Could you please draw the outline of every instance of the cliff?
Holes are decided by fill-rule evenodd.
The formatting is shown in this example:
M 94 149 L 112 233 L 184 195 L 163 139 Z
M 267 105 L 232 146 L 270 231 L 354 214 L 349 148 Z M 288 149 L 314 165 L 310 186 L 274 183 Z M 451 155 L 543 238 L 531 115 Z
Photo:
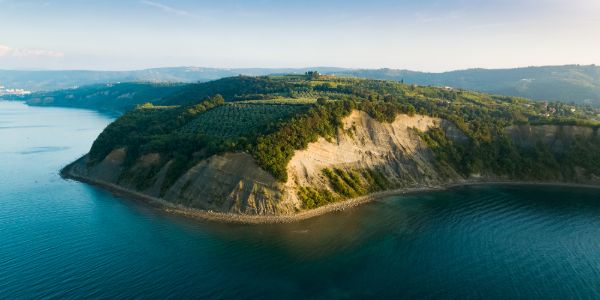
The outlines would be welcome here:
M 302 202 L 297 195 L 300 187 L 329 190 L 335 194 L 328 179 L 323 174 L 323 169 L 356 170 L 375 170 L 387 178 L 390 188 L 428 186 L 438 185 L 462 179 L 457 173 L 450 177 L 440 175 L 436 170 L 434 156 L 414 130 L 426 131 L 433 127 L 442 127 L 453 134 L 458 140 L 466 138 L 451 124 L 440 119 L 419 115 L 399 115 L 393 123 L 380 123 L 361 111 L 354 111 L 350 116 L 346 117 L 335 138 L 328 141 L 323 138 L 309 145 L 307 149 L 296 152 L 288 166 L 288 181 L 284 183 L 278 181 L 270 174 L 259 167 L 252 156 L 244 152 L 226 153 L 212 156 L 201 161 L 182 176 L 167 190 L 161 198 L 171 203 L 193 208 L 228 213 L 258 215 L 280 215 L 293 214 L 304 209 Z M 124 179 L 126 149 L 120 148 L 114 150 L 99 163 L 89 167 L 87 156 L 70 165 L 67 169 L 74 175 L 112 184 L 131 190 L 137 190 L 133 178 Z M 139 158 L 129 172 L 142 177 L 160 160 L 160 154 L 149 154 Z M 152 184 L 138 191 L 152 197 L 160 197 L 160 188 L 170 163 L 166 163 L 150 180 Z
M 465 144 L 470 139 L 447 120 L 421 115 L 398 115 L 392 123 L 377 122 L 365 112 L 354 110 L 349 116 L 345 117 L 334 138 L 327 140 L 321 137 L 303 150 L 296 151 L 287 167 L 288 177 L 287 182 L 279 182 L 269 173 L 260 168 L 250 154 L 243 152 L 231 152 L 215 155 L 201 161 L 183 174 L 167 191 L 161 192 L 165 175 L 172 162 L 165 163 L 158 172 L 151 172 L 153 165 L 159 165 L 160 155 L 156 153 L 141 156 L 132 167 L 125 167 L 126 148 L 115 149 L 99 163 L 91 165 L 86 156 L 64 169 L 65 173 L 73 177 L 128 190 L 181 207 L 235 215 L 264 216 L 291 216 L 311 208 L 302 197 L 303 191 L 313 191 L 312 198 L 323 194 L 330 195 L 337 202 L 383 190 L 412 189 L 478 181 L 512 180 L 506 177 L 499 177 L 491 173 L 463 175 L 448 166 L 441 167 L 433 152 L 420 135 L 434 129 L 441 129 L 454 144 Z M 586 127 L 550 125 L 537 126 L 523 125 L 505 128 L 513 142 L 521 147 L 534 147 L 539 141 L 546 144 L 557 153 L 564 152 L 569 141 L 578 138 L 597 139 L 596 131 Z M 598 175 L 581 174 L 579 182 L 591 184 L 600 183 Z M 142 190 L 135 183 L 138 178 L 145 178 L 148 183 Z M 348 185 L 349 194 L 335 184 L 336 180 Z M 136 177 L 124 176 L 126 172 Z
M 526 99 L 491 95 L 453 89 L 407 85 L 396 82 L 325 76 L 294 76 L 247 77 L 239 76 L 186 86 L 173 95 L 160 99 L 160 105 L 143 105 L 125 114 L 107 127 L 98 137 L 87 155 L 64 169 L 63 174 L 135 196 L 159 202 L 165 206 L 196 213 L 215 213 L 238 217 L 274 218 L 314 214 L 386 191 L 402 191 L 475 182 L 505 181 L 597 184 L 600 167 L 599 111 L 587 107 L 575 107 L 558 103 L 536 104 Z

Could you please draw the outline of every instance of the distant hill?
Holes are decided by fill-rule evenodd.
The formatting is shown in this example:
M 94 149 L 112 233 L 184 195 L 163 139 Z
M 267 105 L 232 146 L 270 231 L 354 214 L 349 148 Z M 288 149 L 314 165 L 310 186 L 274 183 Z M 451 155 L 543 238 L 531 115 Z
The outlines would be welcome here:
M 182 89 L 187 84 L 175 83 L 117 83 L 115 84 L 98 84 L 85 86 L 74 89 L 69 89 L 47 92 L 40 92 L 17 98 L 26 101 L 29 105 L 42 106 L 58 106 L 67 107 L 86 108 L 104 111 L 121 113 L 133 109 L 136 105 L 149 102 L 155 102 Z
M 342 76 L 402 81 L 409 84 L 445 86 L 502 95 L 526 97 L 534 100 L 545 101 L 559 101 L 600 107 L 600 67 L 596 66 L 567 65 L 560 66 L 533 67 L 510 69 L 474 69 L 437 73 L 430 73 L 391 69 L 349 69 L 324 67 L 289 69 L 257 68 L 233 69 L 182 67 L 149 69 L 133 71 L 20 71 L 0 70 L 0 85 L 12 88 L 21 88 L 34 91 L 54 90 L 72 88 L 92 84 L 126 82 L 153 82 L 157 83 L 172 82 L 204 82 L 222 78 L 240 75 L 255 76 L 281 74 L 302 74 L 310 70 L 315 70 L 321 73 Z
M 439 73 L 427 73 L 404 70 L 383 69 L 375 70 L 352 70 L 344 72 L 336 72 L 337 75 L 344 75 L 364 78 L 394 80 L 422 85 L 447 86 L 469 90 L 474 90 L 488 93 L 529 98 L 534 100 L 572 102 L 579 104 L 600 106 L 600 67 L 593 65 L 587 66 L 573 65 L 560 66 L 533 67 L 510 69 L 473 69 Z
M 0 70 L 0 85 L 12 88 L 21 88 L 32 91 L 48 91 L 74 88 L 87 85 L 124 82 L 153 82 L 157 83 L 174 82 L 192 83 L 197 82 L 204 82 L 239 75 L 258 76 L 262 75 L 290 73 L 303 73 L 313 69 L 309 68 L 297 69 L 275 69 L 261 68 L 227 69 L 192 67 L 173 67 L 128 71 L 99 71 L 77 70 L 55 71 L 32 71 L 10 70 Z M 316 68 L 321 72 L 332 73 L 345 70 L 337 68 Z

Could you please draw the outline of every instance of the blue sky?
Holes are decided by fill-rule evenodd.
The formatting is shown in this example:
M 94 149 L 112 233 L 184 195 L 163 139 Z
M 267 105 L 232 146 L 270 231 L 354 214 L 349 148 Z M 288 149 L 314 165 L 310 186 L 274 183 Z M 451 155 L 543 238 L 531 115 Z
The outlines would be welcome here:
M 173 66 L 241 67 L 286 67 L 331 66 L 362 68 L 386 67 L 430 71 L 440 71 L 476 67 L 488 68 L 564 64 L 600 64 L 600 0 L 456 0 L 440 1 L 372 0 L 368 1 L 314 0 L 297 1 L 249 0 L 194 1 L 190 0 L 122 0 L 118 1 L 62 0 L 0 0 L 0 69 L 96 69 L 115 70 Z

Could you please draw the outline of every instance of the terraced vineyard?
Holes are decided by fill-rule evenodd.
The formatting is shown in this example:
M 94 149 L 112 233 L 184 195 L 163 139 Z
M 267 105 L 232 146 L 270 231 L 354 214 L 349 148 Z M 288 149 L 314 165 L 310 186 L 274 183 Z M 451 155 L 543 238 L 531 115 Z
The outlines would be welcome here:
M 250 100 L 240 101 L 236 103 L 257 104 L 269 104 L 288 105 L 311 104 L 313 104 L 317 102 L 317 98 L 275 98 L 277 99 L 259 100 Z
M 257 133 L 264 132 L 268 127 L 286 120 L 296 114 L 307 110 L 310 106 L 308 101 L 302 101 L 290 102 L 283 100 L 262 100 L 260 101 L 249 101 L 230 103 L 225 104 L 207 111 L 201 114 L 183 128 L 183 132 L 192 133 L 203 133 L 214 137 L 227 138 L 246 136 L 251 136 Z

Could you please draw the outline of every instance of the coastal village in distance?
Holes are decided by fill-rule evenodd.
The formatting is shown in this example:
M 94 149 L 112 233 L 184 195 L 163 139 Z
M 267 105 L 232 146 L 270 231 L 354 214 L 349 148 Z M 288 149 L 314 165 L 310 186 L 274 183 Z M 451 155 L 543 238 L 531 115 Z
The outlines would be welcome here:
M 31 94 L 33 92 L 24 89 L 8 88 L 0 84 L 0 96 L 12 95 L 13 96 L 22 96 Z

